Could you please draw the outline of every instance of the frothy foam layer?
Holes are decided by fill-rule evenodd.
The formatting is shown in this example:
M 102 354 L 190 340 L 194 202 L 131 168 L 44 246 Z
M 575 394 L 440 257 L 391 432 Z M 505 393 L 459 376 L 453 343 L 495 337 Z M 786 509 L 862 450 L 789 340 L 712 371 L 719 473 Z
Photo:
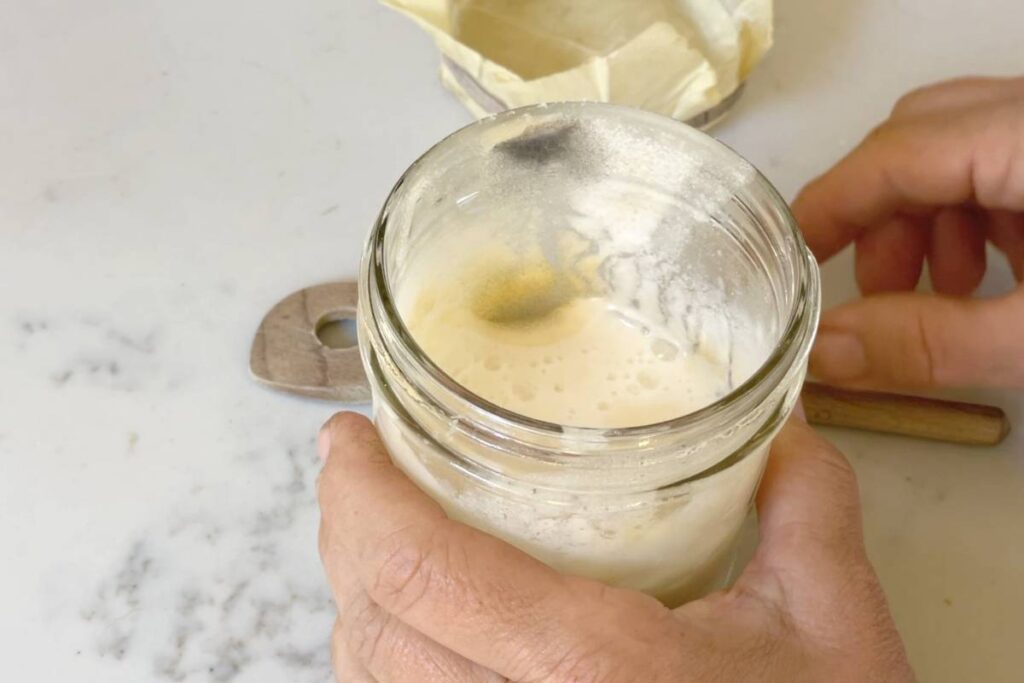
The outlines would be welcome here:
M 438 366 L 467 389 L 490 402 L 521 415 L 553 423 L 582 427 L 615 428 L 644 425 L 669 420 L 695 411 L 718 400 L 731 390 L 728 354 L 704 342 L 683 347 L 666 330 L 600 296 L 575 298 L 534 319 L 495 322 L 479 316 L 460 296 L 440 296 L 428 290 L 422 292 L 405 316 L 407 325 L 419 345 Z

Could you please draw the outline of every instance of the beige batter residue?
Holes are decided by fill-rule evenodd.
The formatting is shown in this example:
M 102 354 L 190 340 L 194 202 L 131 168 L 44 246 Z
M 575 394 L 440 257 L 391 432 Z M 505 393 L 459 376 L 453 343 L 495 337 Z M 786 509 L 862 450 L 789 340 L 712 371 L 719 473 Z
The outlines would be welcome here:
M 517 267 L 478 268 L 442 282 L 421 283 L 403 316 L 410 331 L 424 352 L 445 372 L 471 392 L 503 408 L 531 418 L 564 425 L 604 428 L 630 427 L 666 421 L 695 411 L 725 396 L 730 386 L 727 359 L 720 350 L 704 346 L 685 348 L 666 331 L 633 311 L 627 311 L 599 292 L 587 288 L 578 274 L 564 274 L 542 264 Z

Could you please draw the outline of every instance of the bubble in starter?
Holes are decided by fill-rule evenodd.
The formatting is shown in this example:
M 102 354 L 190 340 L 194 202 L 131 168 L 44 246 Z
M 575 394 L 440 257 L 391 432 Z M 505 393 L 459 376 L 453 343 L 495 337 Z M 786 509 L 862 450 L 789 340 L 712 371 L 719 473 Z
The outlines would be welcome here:
M 518 398 L 523 401 L 530 401 L 534 399 L 536 395 L 536 393 L 533 387 L 521 384 L 513 385 L 513 392 L 516 396 Z
M 668 362 L 675 360 L 679 353 L 679 347 L 675 344 L 663 338 L 653 340 L 651 346 L 651 350 L 654 356 L 663 361 Z
M 414 333 L 428 354 L 433 349 L 440 365 L 464 386 L 490 402 L 521 415 L 560 424 L 600 428 L 659 422 L 709 404 L 728 380 L 726 368 L 704 351 L 691 350 L 689 338 L 676 338 L 674 330 L 644 318 L 641 310 L 624 310 L 597 296 L 575 298 L 551 321 L 501 327 L 472 317 L 465 335 L 453 335 L 451 326 L 436 317 L 426 318 Z M 461 306 L 462 299 L 454 295 L 449 300 L 438 298 L 437 305 Z M 562 335 L 564 321 L 578 321 L 582 326 Z
M 637 375 L 637 380 L 640 385 L 648 389 L 653 389 L 657 387 L 659 383 L 658 378 L 645 370 Z

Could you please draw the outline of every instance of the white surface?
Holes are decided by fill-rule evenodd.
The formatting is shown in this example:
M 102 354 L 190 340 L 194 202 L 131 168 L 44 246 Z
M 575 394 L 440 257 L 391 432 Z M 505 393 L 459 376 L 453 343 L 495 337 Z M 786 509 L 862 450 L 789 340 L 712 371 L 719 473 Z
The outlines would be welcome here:
M 24 681 L 328 681 L 326 641 L 332 613 L 316 557 L 313 435 L 334 406 L 276 395 L 253 384 L 246 371 L 249 340 L 263 313 L 282 296 L 309 284 L 355 273 L 359 243 L 390 186 L 411 159 L 468 117 L 437 83 L 435 49 L 416 27 L 367 0 L 307 0 L 298 3 L 125 0 L 0 2 L 0 572 L 0 645 L 5 679 Z M 999 450 L 981 451 L 835 433 L 861 475 L 870 547 L 922 681 L 1020 681 L 1024 624 L 1024 448 L 1019 434 Z M 915 85 L 962 73 L 1008 74 L 1023 67 L 1021 0 L 861 0 L 779 0 L 778 45 L 720 136 L 762 168 L 788 195 L 835 159 L 886 113 L 896 96 Z M 833 303 L 853 294 L 847 260 L 827 268 L 826 298 Z M 1017 425 L 1024 425 L 1024 403 L 1018 393 L 975 393 L 1007 408 Z M 997 271 L 988 287 L 1008 284 L 1006 270 Z

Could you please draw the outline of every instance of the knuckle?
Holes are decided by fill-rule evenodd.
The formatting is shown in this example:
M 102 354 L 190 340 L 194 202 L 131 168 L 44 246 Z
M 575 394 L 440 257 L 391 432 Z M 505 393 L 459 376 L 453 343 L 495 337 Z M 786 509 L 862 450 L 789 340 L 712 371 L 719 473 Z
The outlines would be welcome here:
M 837 449 L 829 445 L 823 445 L 817 452 L 817 457 L 819 461 L 831 475 L 834 479 L 845 486 L 856 487 L 857 483 L 856 475 L 854 470 L 848 459 Z
M 807 425 L 797 425 L 786 429 L 799 429 L 797 441 L 786 441 L 785 449 L 806 453 L 809 459 L 809 463 L 813 465 L 812 472 L 816 478 L 828 480 L 822 483 L 844 487 L 857 487 L 857 481 L 854 469 L 843 453 L 830 442 Z
M 986 91 L 1010 91 L 1000 79 L 966 76 L 947 80 L 915 88 L 898 99 L 892 110 L 893 115 L 919 114 L 937 110 L 946 105 L 971 105 L 975 100 L 975 94 L 980 94 Z
M 528 675 L 524 680 L 533 680 L 554 683 L 610 683 L 613 679 L 611 670 L 602 654 L 603 647 L 594 647 L 588 648 L 580 647 L 569 649 L 544 664 L 532 666 L 532 675 Z
M 591 632 L 583 637 L 577 637 L 572 640 L 555 637 L 547 639 L 545 647 L 524 647 L 510 663 L 511 680 L 528 682 L 561 683 L 614 683 L 639 680 L 638 673 L 647 669 L 642 653 L 650 650 L 632 639 L 623 639 L 610 634 L 603 636 Z
M 860 149 L 876 146 L 884 142 L 886 136 L 890 134 L 892 122 L 888 121 L 876 126 L 869 131 L 860 145 Z
M 384 655 L 382 651 L 390 621 L 390 616 L 366 595 L 362 594 L 347 605 L 342 619 L 344 623 L 342 639 L 351 654 L 364 663 L 371 664 Z
M 871 352 L 871 358 L 881 376 L 887 377 L 899 385 L 914 386 L 933 386 L 939 381 L 941 374 L 942 355 L 938 341 L 941 337 L 941 329 L 936 334 L 931 321 L 932 316 L 927 315 L 920 307 L 907 301 L 898 310 L 902 312 L 904 322 L 897 328 L 897 334 L 891 335 L 884 340 L 886 344 Z
M 861 545 L 852 541 L 861 537 L 861 507 L 859 486 L 855 471 L 847 459 L 837 450 L 829 446 L 816 451 L 815 456 L 819 466 L 817 474 L 820 488 L 832 492 L 832 507 L 835 514 L 827 530 L 823 532 L 817 523 L 807 523 L 791 530 L 799 536 L 811 536 L 838 555 L 844 555 Z
M 652 671 L 651 662 L 645 662 L 634 653 L 622 652 L 613 653 L 613 644 L 605 641 L 590 648 L 576 650 L 567 654 L 553 670 L 552 676 L 544 679 L 567 683 L 623 683 L 637 680 L 637 674 L 646 671 L 641 677 L 647 680 Z
M 970 86 L 975 84 L 980 80 L 968 77 L 943 81 L 922 86 L 913 89 L 897 99 L 892 111 L 894 115 L 909 113 L 918 113 L 929 108 L 929 105 L 933 105 L 940 99 L 946 99 L 946 95 L 962 90 L 964 86 Z
M 883 144 L 895 137 L 901 126 L 896 120 L 889 119 L 871 129 L 865 137 L 864 144 L 869 145 Z
M 871 130 L 860 144 L 851 154 L 860 155 L 866 158 L 879 157 L 888 157 L 895 154 L 901 154 L 906 146 L 913 138 L 912 124 L 905 123 L 903 119 L 896 118 L 886 120 Z
M 827 477 L 830 488 L 838 494 L 836 502 L 837 505 L 843 504 L 849 506 L 847 517 L 851 519 L 856 519 L 858 524 L 860 519 L 860 495 L 859 486 L 855 471 L 847 458 L 834 448 L 829 447 L 818 454 L 818 458 L 823 467 L 823 477 Z
M 394 614 L 401 615 L 413 609 L 430 592 L 446 573 L 446 563 L 443 558 L 444 554 L 435 539 L 423 544 L 407 530 L 403 529 L 388 536 L 377 547 L 372 565 L 376 568 L 368 591 L 373 600 Z
M 1024 106 L 1016 102 L 1009 102 L 999 106 L 992 106 L 978 116 L 978 126 L 983 132 L 976 160 L 972 168 L 977 195 L 976 200 L 983 206 L 1000 207 L 1009 210 L 1024 210 L 1024 160 L 1020 157 L 1024 149 Z
M 933 93 L 936 86 L 933 85 L 917 88 L 908 92 L 897 99 L 892 109 L 892 115 L 897 116 L 914 110 L 924 98 Z
M 890 160 L 899 159 L 916 152 L 916 142 L 920 137 L 920 123 L 902 118 L 891 118 L 870 131 L 857 151 L 868 158 L 885 159 Z M 886 173 L 888 169 L 884 164 L 879 172 Z M 892 178 L 885 179 L 892 185 Z

